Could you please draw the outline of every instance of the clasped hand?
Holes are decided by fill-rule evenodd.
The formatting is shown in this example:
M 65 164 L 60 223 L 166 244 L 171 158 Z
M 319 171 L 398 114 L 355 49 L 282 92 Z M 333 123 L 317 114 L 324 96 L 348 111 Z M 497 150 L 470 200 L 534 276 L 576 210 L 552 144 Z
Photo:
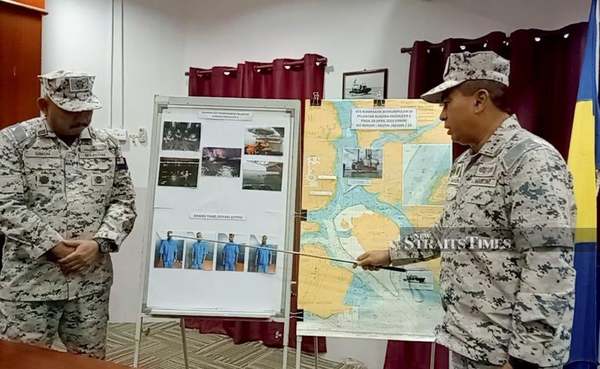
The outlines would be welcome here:
M 97 242 L 93 240 L 65 240 L 58 243 L 54 248 L 49 251 L 58 259 L 57 262 L 64 273 L 70 273 L 77 272 L 89 265 L 96 259 L 99 253 L 99 248 Z

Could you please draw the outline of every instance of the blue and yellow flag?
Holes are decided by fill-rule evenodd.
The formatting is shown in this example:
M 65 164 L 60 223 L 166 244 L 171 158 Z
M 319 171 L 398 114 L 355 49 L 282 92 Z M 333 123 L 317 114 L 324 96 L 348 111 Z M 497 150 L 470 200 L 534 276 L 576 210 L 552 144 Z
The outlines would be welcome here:
M 575 259 L 576 278 L 575 299 L 575 309 L 569 362 L 565 368 L 572 369 L 580 369 L 597 368 L 598 358 L 599 309 L 598 300 L 598 264 L 596 244 L 596 232 L 597 218 L 596 197 L 597 193 L 596 174 L 600 166 L 600 145 L 595 145 L 598 141 L 600 117 L 598 94 L 599 73 L 598 62 L 598 50 L 599 10 L 597 0 L 592 0 L 583 62 L 580 76 L 578 93 L 568 157 L 568 164 L 574 179 L 574 188 L 577 207 L 577 221 Z

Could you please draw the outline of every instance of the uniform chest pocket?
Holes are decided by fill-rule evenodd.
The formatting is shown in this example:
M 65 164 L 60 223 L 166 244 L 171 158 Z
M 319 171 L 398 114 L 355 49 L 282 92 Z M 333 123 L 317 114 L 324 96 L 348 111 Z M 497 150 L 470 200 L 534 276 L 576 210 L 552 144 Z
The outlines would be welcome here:
M 100 195 L 105 193 L 100 189 L 110 187 L 111 187 L 114 180 L 115 158 L 104 153 L 86 152 L 80 154 L 79 162 L 80 162 L 81 171 L 82 178 L 86 185 L 91 186 L 95 194 Z
M 24 156 L 24 161 L 25 177 L 29 188 L 39 195 L 49 196 L 56 189 L 62 187 L 64 177 L 63 172 L 64 164 L 61 158 L 57 157 Z

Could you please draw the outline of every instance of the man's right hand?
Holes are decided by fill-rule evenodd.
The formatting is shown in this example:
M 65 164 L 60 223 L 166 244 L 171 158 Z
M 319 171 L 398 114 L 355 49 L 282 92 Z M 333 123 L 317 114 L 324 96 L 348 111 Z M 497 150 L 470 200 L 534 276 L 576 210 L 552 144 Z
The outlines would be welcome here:
M 50 250 L 51 255 L 53 256 L 53 260 L 58 260 L 62 259 L 70 254 L 74 251 L 75 251 L 75 247 L 70 246 L 66 244 L 67 243 L 61 241 Z
M 388 266 L 391 262 L 389 250 L 376 250 L 368 251 L 359 256 L 356 260 L 355 266 L 359 266 L 366 270 L 375 270 L 382 266 Z

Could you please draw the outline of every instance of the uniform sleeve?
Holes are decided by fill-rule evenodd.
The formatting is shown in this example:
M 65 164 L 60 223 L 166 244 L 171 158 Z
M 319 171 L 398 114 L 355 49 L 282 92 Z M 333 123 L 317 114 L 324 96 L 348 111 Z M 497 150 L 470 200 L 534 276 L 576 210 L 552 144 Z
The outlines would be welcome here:
M 575 272 L 573 266 L 573 234 L 575 207 L 572 192 L 571 178 L 565 163 L 558 153 L 545 149 L 537 149 L 525 153 L 513 172 L 510 186 L 512 198 L 510 218 L 515 246 L 521 253 L 522 271 L 520 277 L 520 286 L 516 296 L 513 313 L 512 336 L 509 347 L 509 355 L 544 367 L 561 365 L 566 362 L 569 351 L 573 313 Z
M 393 265 L 403 265 L 430 260 L 435 258 L 440 257 L 441 251 L 440 247 L 443 243 L 444 231 L 444 218 L 445 214 L 442 214 L 439 219 L 429 230 L 416 232 L 403 236 L 398 240 L 393 242 L 389 249 L 390 259 Z M 457 158 L 453 164 L 450 173 L 451 178 L 454 172 L 459 177 L 459 173 L 464 163 L 464 161 L 467 156 L 468 151 L 465 151 L 462 155 Z
M 389 249 L 390 259 L 393 265 L 403 265 L 430 260 L 435 258 L 440 257 L 441 251 L 440 245 L 443 245 L 444 225 L 444 221 L 445 211 L 433 226 L 427 230 L 416 232 L 403 236 L 398 241 L 393 241 L 392 245 Z M 451 172 L 455 171 L 457 166 L 461 165 L 461 156 L 454 164 Z
M 429 231 L 424 231 L 412 233 L 403 237 L 399 240 L 393 242 L 389 250 L 390 255 L 390 259 L 393 265 L 403 265 L 430 260 L 440 256 L 440 250 L 439 246 L 441 234 L 441 229 L 442 217 Z
M 118 249 L 111 251 L 117 251 L 122 243 L 132 230 L 137 215 L 135 208 L 135 194 L 132 182 L 126 162 L 121 153 L 117 146 L 116 153 L 116 157 L 115 174 L 111 197 L 100 227 L 94 238 L 103 238 L 112 240 Z
M 4 233 L 6 238 L 20 243 L 26 254 L 33 259 L 39 258 L 63 240 L 62 236 L 34 212 L 27 207 L 25 200 L 25 184 L 22 163 L 19 152 L 5 130 L 0 135 L 0 187 L 0 232 Z

